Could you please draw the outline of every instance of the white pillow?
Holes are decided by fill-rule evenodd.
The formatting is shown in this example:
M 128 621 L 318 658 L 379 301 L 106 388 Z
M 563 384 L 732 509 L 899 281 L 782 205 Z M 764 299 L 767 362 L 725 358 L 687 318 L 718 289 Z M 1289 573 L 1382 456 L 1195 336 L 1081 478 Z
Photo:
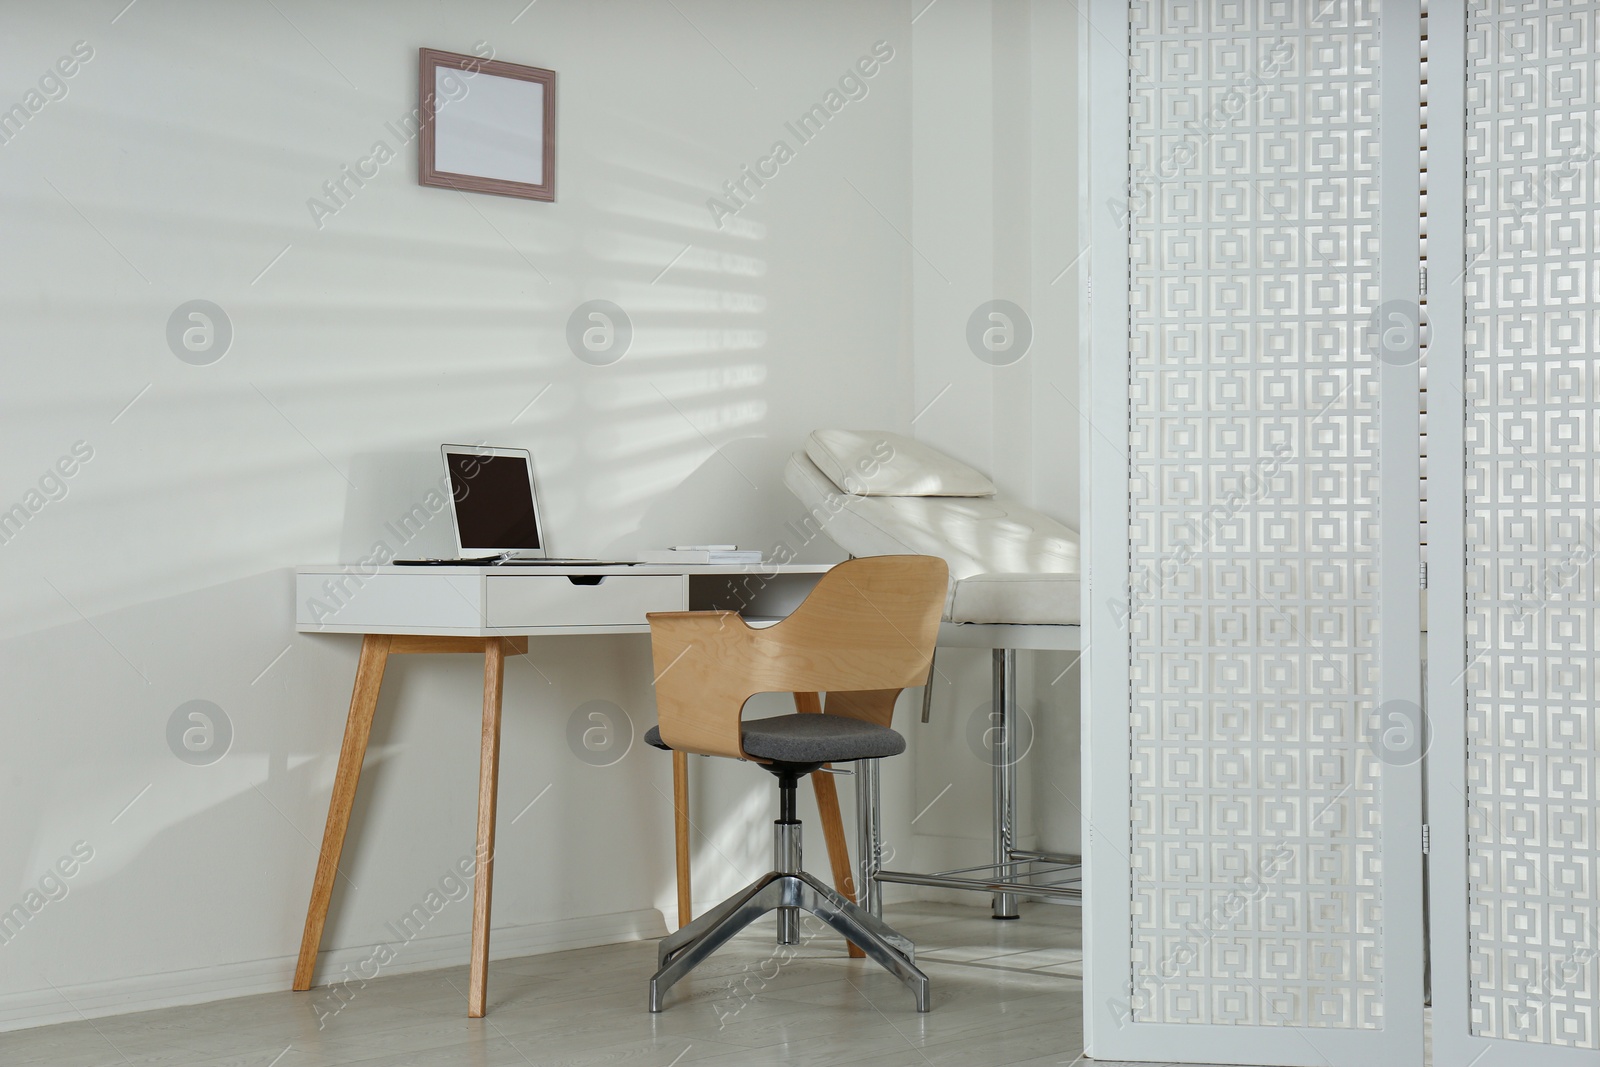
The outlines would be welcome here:
M 883 431 L 862 431 L 827 429 L 811 432 L 805 450 L 808 457 L 835 485 L 848 494 L 860 496 L 925 496 L 986 497 L 996 495 L 995 485 L 978 471 L 930 447 L 905 436 Z

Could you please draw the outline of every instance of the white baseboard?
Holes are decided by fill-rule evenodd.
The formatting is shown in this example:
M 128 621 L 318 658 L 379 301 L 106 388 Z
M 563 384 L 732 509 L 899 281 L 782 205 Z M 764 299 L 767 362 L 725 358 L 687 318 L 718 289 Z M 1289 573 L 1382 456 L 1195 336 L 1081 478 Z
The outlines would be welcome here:
M 0 1032 L 58 1023 L 289 990 L 297 957 L 286 956 L 0 995 Z M 661 911 L 648 909 L 519 926 L 494 927 L 491 940 L 491 959 L 504 959 L 662 936 L 667 931 Z M 470 949 L 470 933 L 415 938 L 395 948 L 393 960 L 381 969 L 384 976 L 466 964 Z M 323 952 L 319 958 L 316 985 L 334 982 L 372 956 L 372 945 Z

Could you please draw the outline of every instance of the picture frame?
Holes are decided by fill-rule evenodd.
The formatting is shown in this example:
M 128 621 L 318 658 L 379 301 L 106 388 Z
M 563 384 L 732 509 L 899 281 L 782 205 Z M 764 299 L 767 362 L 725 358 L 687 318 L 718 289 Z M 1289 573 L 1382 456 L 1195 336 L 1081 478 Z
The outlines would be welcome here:
M 547 69 L 422 47 L 419 51 L 419 185 L 552 202 L 555 198 L 556 72 Z

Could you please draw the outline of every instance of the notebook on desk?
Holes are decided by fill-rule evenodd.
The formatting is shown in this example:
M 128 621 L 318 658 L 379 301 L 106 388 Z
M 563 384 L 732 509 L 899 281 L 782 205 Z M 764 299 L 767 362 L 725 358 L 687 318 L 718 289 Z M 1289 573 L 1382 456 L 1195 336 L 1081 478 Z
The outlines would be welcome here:
M 454 559 L 395 560 L 396 565 L 522 566 L 617 565 L 621 562 L 549 556 L 544 535 L 531 456 L 527 449 L 444 444 L 440 449 L 451 488 L 451 512 L 458 556 Z

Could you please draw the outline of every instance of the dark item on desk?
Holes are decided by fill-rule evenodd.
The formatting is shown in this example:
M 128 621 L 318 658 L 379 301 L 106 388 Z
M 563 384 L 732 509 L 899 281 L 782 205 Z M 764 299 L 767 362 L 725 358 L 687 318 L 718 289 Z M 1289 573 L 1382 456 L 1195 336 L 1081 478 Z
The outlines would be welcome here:
M 639 561 L 620 561 L 581 559 L 542 559 L 506 558 L 493 565 L 513 567 L 533 567 L 556 566 L 566 567 L 577 566 L 591 567 L 636 566 L 641 565 Z
M 420 559 L 398 559 L 391 561 L 393 565 L 402 566 L 508 566 L 513 567 L 636 566 L 641 565 L 639 561 L 613 561 L 582 559 L 520 558 L 495 555 L 491 556 L 447 559 L 424 558 Z

